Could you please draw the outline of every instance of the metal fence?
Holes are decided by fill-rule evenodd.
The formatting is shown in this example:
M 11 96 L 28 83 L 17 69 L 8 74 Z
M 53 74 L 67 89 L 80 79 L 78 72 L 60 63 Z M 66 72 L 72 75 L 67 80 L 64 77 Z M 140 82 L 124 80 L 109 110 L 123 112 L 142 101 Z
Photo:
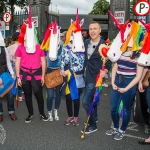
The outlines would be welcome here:
M 20 25 L 22 25 L 24 21 L 28 16 L 28 11 L 26 10 L 21 10 L 19 11 L 14 12 L 13 16 L 12 14 L 13 19 L 14 20 L 10 22 L 9 25 L 10 28 L 9 35 L 10 36 L 16 31 L 18 23 Z M 59 24 L 59 14 L 58 14 L 54 12 L 45 12 L 45 13 L 47 20 L 47 27 L 49 24 L 50 23 L 56 19 L 58 24 Z M 0 14 L 0 18 L 2 18 L 2 14 Z

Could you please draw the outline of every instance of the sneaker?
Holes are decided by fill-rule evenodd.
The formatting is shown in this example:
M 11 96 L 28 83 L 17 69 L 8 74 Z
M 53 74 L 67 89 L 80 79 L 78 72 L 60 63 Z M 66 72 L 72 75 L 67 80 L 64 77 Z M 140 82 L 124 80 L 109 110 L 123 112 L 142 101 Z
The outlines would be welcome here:
M 23 101 L 23 98 L 22 97 L 18 97 L 19 102 L 20 101 Z
M 14 114 L 9 114 L 9 115 L 12 121 L 13 119 L 14 121 L 17 120 L 17 116 Z
M 108 84 L 104 83 L 101 85 L 104 87 L 108 87 Z
M 48 119 L 49 121 L 53 121 L 52 112 L 53 111 L 49 111 L 48 114 Z
M 30 123 L 33 116 L 34 115 L 30 115 L 25 119 L 25 123 Z
M 1 113 L 0 118 L 0 122 L 4 121 L 3 120 L 3 115 Z
M 54 109 L 54 117 L 57 122 L 59 120 L 58 111 L 57 109 Z
M 118 133 L 118 129 L 114 128 L 111 129 L 107 131 L 106 130 L 106 135 L 113 135 Z
M 114 137 L 115 140 L 120 140 L 124 137 L 125 131 L 120 132 L 120 130 Z
M 48 121 L 49 120 L 47 116 L 45 114 L 41 114 L 43 115 L 40 115 L 40 118 L 44 121 Z
M 88 126 L 86 129 L 85 134 L 89 134 L 93 132 L 97 131 L 97 127 L 92 127 Z M 82 129 L 81 132 L 82 134 L 84 131 L 84 129 Z
M 73 125 L 76 126 L 80 125 L 79 124 L 78 119 L 78 117 L 74 117 L 73 121 Z
M 75 120 L 74 119 L 73 117 L 68 117 L 65 122 L 65 125 L 68 125 Z

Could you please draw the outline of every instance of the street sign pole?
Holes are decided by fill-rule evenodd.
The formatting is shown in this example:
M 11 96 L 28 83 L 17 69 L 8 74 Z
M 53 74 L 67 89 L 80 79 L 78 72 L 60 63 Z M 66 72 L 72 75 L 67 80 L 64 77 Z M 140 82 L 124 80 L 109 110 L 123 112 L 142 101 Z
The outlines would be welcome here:
M 146 16 L 146 23 L 150 23 L 150 11 Z M 148 0 L 149 1 L 150 3 L 150 0 Z

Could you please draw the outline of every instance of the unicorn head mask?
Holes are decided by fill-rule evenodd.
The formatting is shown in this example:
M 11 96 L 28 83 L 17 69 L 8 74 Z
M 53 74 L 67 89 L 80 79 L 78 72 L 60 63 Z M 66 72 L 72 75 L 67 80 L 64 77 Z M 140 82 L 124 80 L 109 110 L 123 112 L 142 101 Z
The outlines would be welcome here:
M 116 25 L 119 29 L 120 31 L 116 37 L 111 45 L 111 46 L 107 54 L 108 58 L 113 62 L 116 62 L 120 57 L 122 53 L 122 51 L 120 49 L 123 43 L 126 39 L 130 32 L 131 28 L 131 24 L 129 22 L 128 24 L 128 20 L 124 25 L 120 25 L 119 23 L 108 9 L 108 12 L 114 21 Z
M 150 39 L 150 24 L 147 24 L 142 21 L 143 20 L 138 20 L 145 26 L 146 30 L 146 32 L 144 38 L 144 39 L 141 43 L 143 46 L 141 52 L 141 54 L 138 60 L 138 64 L 141 65 L 146 66 L 150 66 L 150 45 L 149 47 Z
M 67 45 L 70 41 L 71 33 L 73 38 L 72 43 L 73 41 L 72 46 L 72 51 L 75 52 L 84 52 L 85 50 L 83 41 L 82 36 L 81 30 L 82 30 L 81 26 L 83 25 L 84 21 L 84 20 L 83 18 L 80 22 L 78 15 L 78 8 L 77 10 L 76 17 L 76 21 L 74 22 L 71 18 L 71 24 L 67 32 L 66 37 L 65 45 Z
M 43 41 L 41 45 L 41 49 L 49 51 L 49 57 L 51 61 L 55 61 L 57 59 L 57 55 L 59 47 L 60 47 L 60 31 L 61 27 L 57 25 L 56 20 L 55 21 L 51 23 L 48 27 L 48 28 L 45 33 Z
M 32 20 L 31 9 L 29 5 L 28 7 L 28 19 L 26 20 L 25 21 L 22 26 L 21 29 L 21 31 L 18 38 L 19 43 L 23 44 L 26 48 L 26 52 L 29 53 L 34 53 L 36 50 L 36 44 L 39 43 L 37 35 L 37 31 L 35 27 L 34 26 L 34 22 L 32 22 Z

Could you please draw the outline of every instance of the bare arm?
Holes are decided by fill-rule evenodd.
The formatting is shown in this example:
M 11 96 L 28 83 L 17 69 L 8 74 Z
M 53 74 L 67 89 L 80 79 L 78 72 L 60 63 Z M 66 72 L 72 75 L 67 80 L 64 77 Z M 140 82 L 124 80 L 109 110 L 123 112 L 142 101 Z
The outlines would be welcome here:
M 14 73 L 11 63 L 8 51 L 5 49 L 6 55 L 7 67 L 11 75 L 14 76 Z
M 142 77 L 141 78 L 139 82 L 142 82 L 145 76 L 147 71 L 148 71 L 148 68 L 146 66 L 143 71 Z
M 138 88 L 140 92 L 144 92 L 146 90 L 144 89 L 143 88 L 142 82 L 144 78 L 146 73 L 148 70 L 148 69 L 149 68 L 145 67 L 141 78 L 138 85 Z
M 15 67 L 16 71 L 17 82 L 20 87 L 22 86 L 22 85 L 19 75 L 20 77 L 20 65 L 21 57 L 16 57 Z
M 41 61 L 42 69 L 42 76 L 44 76 L 46 72 L 46 62 L 45 57 L 41 57 Z
M 20 73 L 20 63 L 21 57 L 16 57 L 15 67 L 16 71 L 16 76 L 19 77 Z
M 118 67 L 117 63 L 114 63 L 112 70 L 112 75 L 111 82 L 113 86 L 114 83 L 116 74 Z
M 46 71 L 46 61 L 45 57 L 41 57 L 41 61 L 42 69 L 42 76 L 41 81 L 43 87 L 44 84 L 44 78 Z

